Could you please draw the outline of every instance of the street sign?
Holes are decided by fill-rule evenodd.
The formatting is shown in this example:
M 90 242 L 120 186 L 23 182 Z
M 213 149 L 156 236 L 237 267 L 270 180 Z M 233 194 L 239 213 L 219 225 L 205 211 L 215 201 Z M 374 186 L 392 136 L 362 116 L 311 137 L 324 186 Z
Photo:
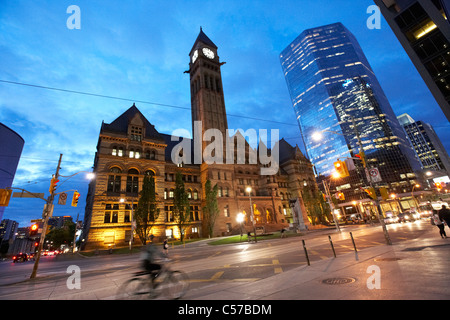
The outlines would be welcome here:
M 376 168 L 372 168 L 370 169 L 369 170 L 369 175 L 372 182 L 380 182 L 382 181 L 381 176 L 378 169 Z
M 41 200 L 44 196 L 44 193 L 39 193 L 21 192 L 14 192 L 13 195 L 14 198 L 41 198 Z
M 39 223 L 43 221 L 43 219 L 35 219 L 30 221 L 32 222 L 30 223 Z
M 59 205 L 65 205 L 66 203 L 67 198 L 67 194 L 66 193 L 62 193 L 59 195 L 58 204 Z

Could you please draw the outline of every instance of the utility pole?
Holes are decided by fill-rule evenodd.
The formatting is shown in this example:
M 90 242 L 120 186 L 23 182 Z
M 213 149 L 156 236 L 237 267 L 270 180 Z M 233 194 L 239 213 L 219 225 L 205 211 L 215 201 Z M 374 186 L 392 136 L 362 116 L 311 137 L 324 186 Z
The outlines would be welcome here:
M 38 267 L 40 258 L 44 243 L 48 225 L 48 219 L 52 216 L 54 207 L 53 203 L 55 194 L 54 189 L 55 188 L 51 188 L 50 194 L 46 201 L 46 205 L 44 207 L 43 214 L 44 222 L 41 234 L 40 241 L 38 248 L 32 273 L 29 279 L 32 279 L 36 277 Z M 59 160 L 57 165 L 56 172 L 52 180 L 52 184 L 54 179 L 58 180 L 59 174 L 60 166 L 62 158 L 62 154 L 60 154 Z
M 79 218 L 79 214 L 78 212 L 77 217 L 75 223 L 75 229 L 73 243 L 73 247 L 72 254 L 76 253 L 75 252 L 76 244 L 76 239 L 77 227 L 78 223 L 77 223 Z
M 326 182 L 327 181 L 323 180 L 323 184 L 326 194 L 327 200 L 331 210 L 331 212 L 335 222 L 336 228 L 337 231 L 340 232 L 339 219 L 336 215 L 335 212 L 335 207 L 333 201 L 332 201 L 330 192 L 329 187 Z M 331 180 L 330 183 L 331 185 Z
M 378 199 L 378 197 L 375 192 L 373 199 L 377 208 L 377 214 L 378 220 L 379 220 L 383 230 L 386 242 L 388 245 L 392 245 L 392 243 L 386 226 L 384 222 L 384 219 L 382 219 L 382 212 L 380 203 Z M 364 152 L 361 139 L 358 131 L 356 125 L 355 121 L 353 116 L 348 115 L 351 119 L 355 133 L 355 134 L 357 138 L 359 148 L 359 152 Z M 371 177 L 367 179 L 372 190 L 375 190 Z

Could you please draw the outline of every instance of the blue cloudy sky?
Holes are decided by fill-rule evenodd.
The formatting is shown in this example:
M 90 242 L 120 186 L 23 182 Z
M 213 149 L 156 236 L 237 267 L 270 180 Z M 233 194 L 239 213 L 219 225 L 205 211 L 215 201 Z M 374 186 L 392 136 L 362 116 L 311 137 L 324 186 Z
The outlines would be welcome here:
M 432 123 L 449 151 L 450 125 L 384 19 L 379 30 L 369 30 L 366 26 L 367 8 L 374 3 L 370 0 L 296 0 L 222 1 L 176 0 L 84 1 L 0 0 L 0 121 L 21 135 L 26 141 L 13 186 L 48 194 L 49 179 L 56 169 L 59 153 L 63 154 L 61 174 L 68 175 L 92 168 L 101 121 L 110 123 L 136 101 L 136 105 L 160 133 L 170 133 L 179 127 L 191 131 L 189 77 L 182 72 L 188 69 L 188 54 L 202 26 L 204 31 L 219 48 L 218 55 L 226 63 L 222 68 L 223 83 L 229 128 L 280 129 L 280 135 L 292 144 L 301 146 L 301 140 L 279 60 L 279 53 L 305 29 L 341 21 L 358 39 L 396 114 L 408 113 L 415 119 Z M 30 220 L 41 217 L 43 204 L 41 200 L 13 198 L 2 218 L 17 220 L 21 226 L 30 226 Z M 83 216 L 88 181 L 80 174 L 64 183 L 59 190 L 78 189 L 82 194 L 78 208 L 57 206 L 53 215 Z M 70 5 L 78 5 L 81 11 L 81 30 L 68 30 L 66 22 L 70 15 L 66 11 Z M 15 82 L 123 98 L 123 100 L 76 94 L 9 83 Z M 273 121 L 249 120 L 238 115 Z

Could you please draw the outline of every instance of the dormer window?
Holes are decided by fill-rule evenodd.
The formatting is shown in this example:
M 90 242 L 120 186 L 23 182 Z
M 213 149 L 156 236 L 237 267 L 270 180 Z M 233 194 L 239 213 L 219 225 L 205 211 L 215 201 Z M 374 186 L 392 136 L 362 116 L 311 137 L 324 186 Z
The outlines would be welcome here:
M 131 129 L 130 135 L 130 139 L 133 141 L 142 141 L 142 129 L 143 128 L 139 127 L 132 126 Z

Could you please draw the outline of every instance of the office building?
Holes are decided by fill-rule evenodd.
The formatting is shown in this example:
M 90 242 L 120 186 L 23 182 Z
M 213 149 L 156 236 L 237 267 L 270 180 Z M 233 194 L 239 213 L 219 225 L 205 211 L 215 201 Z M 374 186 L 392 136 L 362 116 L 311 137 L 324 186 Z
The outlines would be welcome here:
M 448 20 L 449 14 L 450 4 L 448 0 L 374 0 L 375 4 L 378 5 L 383 15 L 396 36 L 425 82 L 431 92 L 448 120 L 450 121 L 450 24 Z
M 422 165 L 425 171 L 431 170 L 432 171 L 438 171 L 445 172 L 447 176 L 450 176 L 450 158 L 437 134 L 431 125 L 422 121 L 416 121 L 406 113 L 398 117 L 399 120 L 409 138 Z
M 12 186 L 15 175 L 22 151 L 24 145 L 24 141 L 22 137 L 14 131 L 8 127 L 1 123 L 0 124 L 0 147 L 1 145 L 0 154 L 0 189 L 4 189 L 9 188 Z M 5 207 L 0 206 L 0 220 L 1 222 L 5 208 Z
M 421 168 L 412 148 L 389 103 L 367 59 L 353 34 L 340 23 L 336 23 L 307 30 L 301 33 L 280 55 L 281 64 L 307 153 L 316 170 L 316 176 L 330 176 L 334 171 L 334 162 L 338 159 L 354 158 L 360 150 L 360 141 L 363 146 L 369 168 L 377 168 L 381 176 L 379 183 L 386 186 L 393 192 L 408 192 L 417 181 L 416 172 Z M 351 170 L 351 177 L 340 182 L 349 186 L 344 190 L 347 199 L 359 199 L 362 187 L 367 186 L 367 176 L 360 161 L 354 160 L 355 170 Z M 318 133 L 323 134 L 320 140 L 315 139 Z

